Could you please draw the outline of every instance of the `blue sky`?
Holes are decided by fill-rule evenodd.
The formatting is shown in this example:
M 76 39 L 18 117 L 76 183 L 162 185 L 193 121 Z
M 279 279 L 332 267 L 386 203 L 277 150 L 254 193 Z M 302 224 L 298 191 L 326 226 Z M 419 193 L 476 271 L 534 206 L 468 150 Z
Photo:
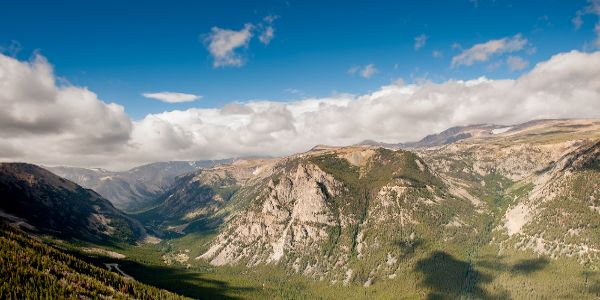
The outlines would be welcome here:
M 215 159 L 254 156 L 281 156 L 303 152 L 319 144 L 343 146 L 356 144 L 367 139 L 391 143 L 413 141 L 453 126 L 487 123 L 509 126 L 536 119 L 559 118 L 600 118 L 600 0 L 509 1 L 505 0 L 405 1 L 119 1 L 49 1 L 3 0 L 0 11 L 0 161 L 24 161 L 41 164 L 124 169 L 154 161 Z
M 368 1 L 353 3 L 349 1 L 205 1 L 50 1 L 4 0 L 0 12 L 0 43 L 6 50 L 15 40 L 21 49 L 16 56 L 25 61 L 37 50 L 54 66 L 56 75 L 77 86 L 87 87 L 105 101 L 122 104 L 133 119 L 141 119 L 145 114 L 194 107 L 220 107 L 230 102 L 263 99 L 283 101 L 307 97 L 321 97 L 337 93 L 363 94 L 401 78 L 407 83 L 424 78 L 437 82 L 449 79 L 468 79 L 484 75 L 490 78 L 513 78 L 556 53 L 573 49 L 583 49 L 596 38 L 593 29 L 596 16 L 586 15 L 582 26 L 577 31 L 571 20 L 587 1 L 467 1 Z M 213 58 L 208 51 L 206 39 L 213 27 L 240 31 L 246 23 L 260 24 L 265 16 L 277 16 L 273 22 L 274 38 L 267 46 L 258 40 L 258 29 L 246 48 L 236 49 L 245 62 L 242 66 L 213 67 Z M 451 58 L 470 46 L 490 40 L 512 37 L 519 33 L 528 43 L 521 51 L 497 56 L 481 63 L 451 67 Z M 141 93 L 163 91 L 202 95 L 201 99 L 194 102 L 170 104 L 144 98 Z M 526 68 L 512 71 L 505 65 L 497 65 L 512 53 L 529 62 Z M 348 72 L 353 67 L 363 67 L 372 63 L 378 72 L 367 78 Z M 415 50 L 415 38 L 421 35 L 428 36 L 423 47 Z M 433 58 L 433 50 L 442 54 Z

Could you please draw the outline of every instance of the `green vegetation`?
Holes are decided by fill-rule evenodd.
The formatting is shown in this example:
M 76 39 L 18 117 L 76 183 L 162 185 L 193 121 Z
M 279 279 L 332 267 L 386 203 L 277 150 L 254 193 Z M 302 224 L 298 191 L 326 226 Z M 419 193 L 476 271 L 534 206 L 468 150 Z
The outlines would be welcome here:
M 200 261 L 195 262 L 191 268 L 174 265 L 169 267 L 156 263 L 144 264 L 132 261 L 120 261 L 123 270 L 140 281 L 190 297 L 204 299 L 420 299 L 424 298 L 469 299 L 537 299 L 560 298 L 595 299 L 600 295 L 600 272 L 596 271 L 599 265 L 582 266 L 574 258 L 548 259 L 527 251 L 510 251 L 498 256 L 498 248 L 491 246 L 485 246 L 470 260 L 451 249 L 446 250 L 424 251 L 419 244 L 414 246 L 419 250 L 406 255 L 396 278 L 376 281 L 368 289 L 357 283 L 351 283 L 347 286 L 311 279 L 299 274 L 294 274 L 280 267 L 272 265 L 261 265 L 250 268 L 243 266 L 212 267 Z M 128 253 L 136 251 L 132 248 Z
M 74 299 L 89 298 L 93 299 L 102 298 L 129 299 L 182 299 L 178 295 L 131 280 L 93 265 L 35 239 L 1 222 L 0 224 L 0 299 Z
M 57 250 L 6 226 L 2 227 L 1 279 L 0 298 L 54 297 L 177 298 L 159 288 L 189 297 L 204 299 L 538 299 L 561 298 L 594 299 L 600 298 L 600 263 L 594 249 L 582 254 L 578 245 L 600 248 L 600 172 L 597 152 L 588 151 L 570 161 L 568 175 L 553 178 L 545 188 L 554 196 L 551 201 L 539 202 L 536 218 L 526 224 L 521 234 L 507 236 L 503 226 L 507 209 L 529 198 L 535 186 L 531 179 L 518 180 L 489 161 L 476 161 L 473 149 L 451 155 L 443 153 L 431 160 L 441 162 L 435 168 L 426 164 L 424 159 L 411 152 L 377 149 L 373 155 L 356 166 L 335 151 L 285 159 L 267 179 L 243 184 L 234 181 L 229 173 L 206 182 L 180 180 L 171 204 L 141 215 L 148 224 L 156 221 L 156 228 L 164 228 L 164 220 L 180 225 L 184 214 L 218 199 L 212 215 L 186 220 L 185 234 L 164 235 L 160 244 L 134 244 L 123 241 L 103 244 L 105 249 L 125 255 L 124 260 L 79 252 L 81 247 L 99 247 L 85 242 L 75 244 L 72 239 L 59 245 L 67 250 Z M 317 241 L 307 249 L 286 249 L 280 262 L 251 264 L 251 250 L 261 255 L 270 251 L 268 244 L 252 249 L 254 239 L 242 250 L 250 253 L 233 266 L 214 267 L 198 257 L 208 249 L 217 234 L 223 230 L 234 231 L 240 228 L 221 225 L 233 213 L 259 214 L 263 208 L 263 201 L 273 185 L 293 183 L 289 174 L 308 162 L 335 178 L 335 185 L 317 182 L 309 188 L 319 189 L 334 221 L 320 225 L 328 237 Z M 147 286 L 100 268 L 105 263 L 118 263 L 122 270 Z M 539 238 L 551 243 L 549 247 L 541 249 L 525 244 Z M 482 202 L 475 205 L 463 194 L 451 189 L 457 187 Z M 553 170 L 552 166 L 529 174 L 537 177 Z M 553 134 L 534 136 L 536 140 L 551 139 Z M 302 274 L 308 267 L 320 271 Z M 299 272 L 290 268 L 297 260 Z M 286 202 L 276 204 L 286 209 Z

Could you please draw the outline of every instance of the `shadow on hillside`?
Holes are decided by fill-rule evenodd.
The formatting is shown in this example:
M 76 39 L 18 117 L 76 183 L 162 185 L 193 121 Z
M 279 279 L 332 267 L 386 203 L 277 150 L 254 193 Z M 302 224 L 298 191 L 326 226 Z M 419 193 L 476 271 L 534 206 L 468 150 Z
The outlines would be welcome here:
M 531 259 L 525 259 L 518 262 L 511 266 L 511 272 L 515 273 L 528 274 L 538 271 L 544 268 L 549 264 L 549 260 L 543 256 L 539 258 Z
M 139 281 L 153 286 L 171 291 L 179 294 L 197 299 L 242 299 L 228 294 L 234 293 L 239 294 L 243 292 L 248 292 L 253 290 L 253 288 L 233 286 L 226 282 L 209 278 L 205 278 L 203 274 L 196 271 L 187 270 L 182 268 L 174 268 L 144 265 L 136 262 L 128 261 L 122 261 L 121 266 L 124 272 L 130 275 Z
M 393 243 L 400 248 L 400 253 L 399 260 L 404 261 L 410 258 L 415 254 L 416 250 L 422 246 L 423 246 L 423 240 L 421 239 L 409 240 L 400 239 L 402 240 L 397 240 Z
M 428 256 L 418 261 L 415 267 L 415 271 L 423 275 L 422 285 L 430 289 L 430 293 L 427 295 L 427 299 L 453 299 L 468 295 L 478 298 L 497 298 L 498 296 L 489 295 L 480 285 L 491 281 L 490 277 L 474 269 L 470 263 L 460 260 L 445 252 L 441 251 L 437 251 Z M 505 298 L 501 296 L 498 298 Z
M 600 300 L 600 273 L 595 271 L 586 271 L 581 274 L 584 278 L 584 283 L 586 291 L 588 294 L 599 298 Z
M 524 259 L 512 264 L 507 264 L 502 262 L 502 257 L 495 256 L 491 257 L 485 257 L 475 263 L 475 266 L 467 261 L 463 261 L 443 251 L 436 251 L 427 257 L 418 261 L 415 267 L 415 271 L 424 275 L 421 284 L 431 290 L 428 299 L 444 299 L 459 298 L 463 296 L 486 299 L 506 299 L 510 298 L 508 291 L 499 291 L 495 294 L 489 294 L 482 286 L 487 283 L 491 282 L 493 278 L 489 275 L 477 269 L 486 270 L 490 270 L 515 274 L 527 275 L 544 269 L 550 262 L 547 258 L 543 257 L 530 259 Z

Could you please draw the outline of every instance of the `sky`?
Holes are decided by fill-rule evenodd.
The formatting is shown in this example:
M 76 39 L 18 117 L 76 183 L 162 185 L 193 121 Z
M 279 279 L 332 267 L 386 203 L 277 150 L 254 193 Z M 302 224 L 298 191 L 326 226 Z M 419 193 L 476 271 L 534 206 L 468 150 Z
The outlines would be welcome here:
M 509 1 L 497 0 L 418 1 L 149 1 L 50 1 L 4 0 L 0 12 L 0 136 L 0 161 L 20 160 L 51 165 L 67 165 L 121 169 L 152 161 L 206 159 L 246 156 L 279 156 L 307 150 L 317 144 L 348 145 L 366 139 L 393 142 L 413 140 L 448 127 L 482 122 L 508 124 L 546 117 L 600 117 L 600 19 L 600 0 Z

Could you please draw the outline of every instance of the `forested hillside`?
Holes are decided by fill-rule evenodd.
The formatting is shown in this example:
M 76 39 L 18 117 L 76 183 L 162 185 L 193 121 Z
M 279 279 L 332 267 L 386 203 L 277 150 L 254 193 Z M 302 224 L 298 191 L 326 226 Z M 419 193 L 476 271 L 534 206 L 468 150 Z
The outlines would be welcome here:
M 143 299 L 185 299 L 185 298 L 164 290 L 146 285 L 93 265 L 75 257 L 63 251 L 50 246 L 0 221 L 0 299 Z

